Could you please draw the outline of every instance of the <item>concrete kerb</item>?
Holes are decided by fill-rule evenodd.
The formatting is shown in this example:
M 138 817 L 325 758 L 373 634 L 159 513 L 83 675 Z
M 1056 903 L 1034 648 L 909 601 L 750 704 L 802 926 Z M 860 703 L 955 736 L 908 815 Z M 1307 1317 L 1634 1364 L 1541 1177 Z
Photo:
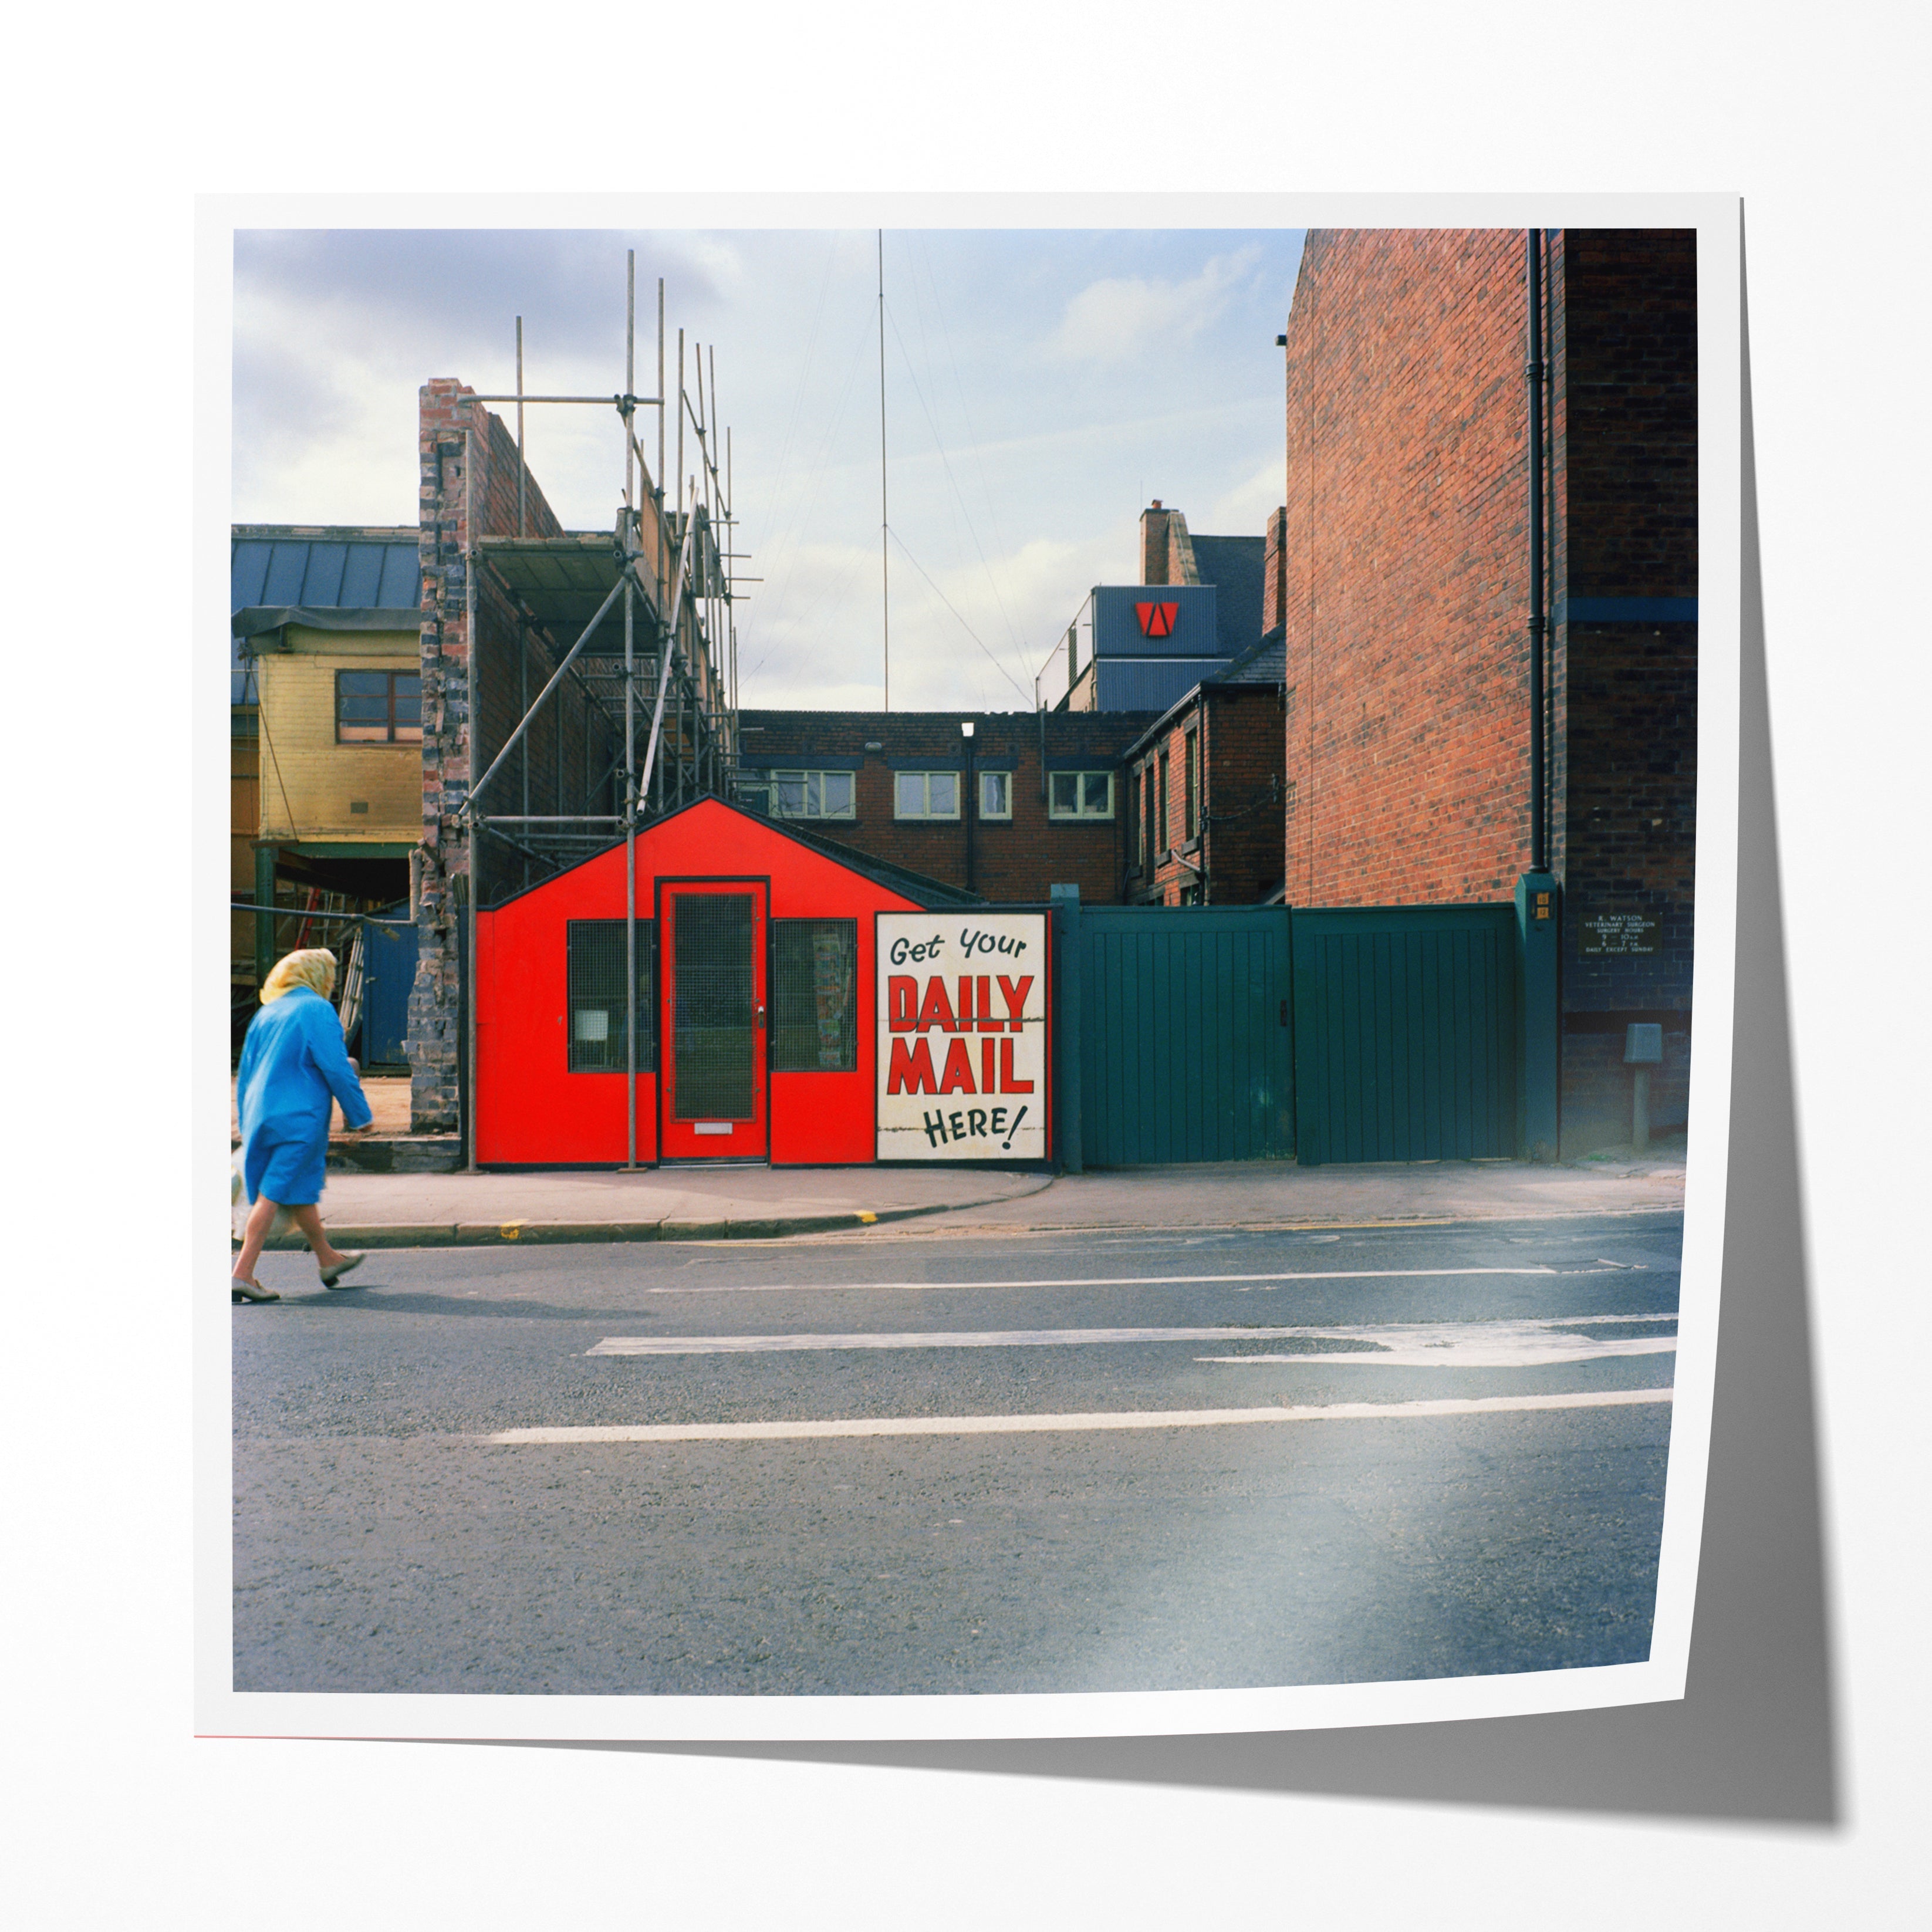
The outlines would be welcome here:
M 1000 1196 L 982 1201 L 929 1204 L 874 1210 L 854 1210 L 826 1215 L 632 1222 L 579 1222 L 514 1220 L 496 1223 L 480 1222 L 376 1224 L 328 1223 L 329 1239 L 338 1247 L 353 1250 L 468 1247 L 672 1241 L 770 1240 L 801 1235 L 856 1232 L 866 1228 L 994 1205 L 1016 1197 Z M 289 1234 L 266 1244 L 267 1251 L 307 1251 L 307 1241 L 298 1234 Z

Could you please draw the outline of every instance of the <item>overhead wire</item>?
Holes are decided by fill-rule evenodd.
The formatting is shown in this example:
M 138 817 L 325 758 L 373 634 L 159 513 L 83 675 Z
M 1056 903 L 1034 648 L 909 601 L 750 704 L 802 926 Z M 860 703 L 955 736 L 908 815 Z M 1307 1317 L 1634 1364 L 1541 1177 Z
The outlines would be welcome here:
M 962 419 L 967 424 L 968 442 L 986 502 L 997 553 L 1004 555 L 1006 548 L 999 523 L 997 502 L 984 468 L 982 442 L 976 430 L 938 286 L 923 234 L 918 238 L 920 259 L 924 267 Z M 1014 623 L 995 574 L 989 568 L 987 575 L 1015 650 L 1024 655 L 1026 642 Z
M 909 375 L 932 435 L 949 483 L 951 488 L 988 584 L 993 586 L 995 601 L 1000 606 L 1003 619 L 1006 615 L 1004 602 L 999 597 L 997 585 L 994 584 L 992 570 L 952 466 L 943 439 L 913 364 L 910 353 L 889 302 L 886 313 L 892 325 L 893 335 L 898 345 Z M 974 632 L 976 640 L 981 642 L 982 649 L 988 649 L 989 656 L 993 654 Z M 1006 672 L 1010 681 L 1012 681 L 1010 672 Z M 1010 634 L 1012 627 L 1008 619 Z
M 1026 709 L 1033 709 L 1030 698 L 1007 668 L 951 602 L 905 544 L 896 530 L 892 530 L 890 535 L 938 598 L 1020 696 Z
M 767 588 L 765 622 L 773 623 L 783 614 L 799 559 L 795 532 L 803 510 L 814 501 L 814 490 L 851 396 L 856 371 L 868 338 L 872 318 L 868 315 L 866 328 L 860 333 L 837 403 L 820 442 L 810 470 L 790 512 L 785 531 L 765 554 L 783 563 L 784 574 Z M 778 645 L 775 638 L 745 676 L 754 675 Z

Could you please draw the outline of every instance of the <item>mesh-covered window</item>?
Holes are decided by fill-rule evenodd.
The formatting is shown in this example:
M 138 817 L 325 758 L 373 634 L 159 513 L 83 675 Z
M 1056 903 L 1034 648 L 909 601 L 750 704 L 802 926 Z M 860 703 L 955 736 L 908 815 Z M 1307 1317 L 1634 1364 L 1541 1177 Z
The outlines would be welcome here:
M 626 952 L 625 923 L 622 920 L 567 921 L 568 1065 L 569 1072 L 625 1072 L 627 1064 L 625 984 Z M 655 922 L 641 920 L 637 922 L 636 953 L 638 1036 L 636 1064 L 640 1071 L 654 1070 L 654 994 Z
M 780 1071 L 854 1070 L 856 1064 L 856 922 L 846 920 L 788 920 L 774 922 L 775 958 L 773 1069 Z
M 755 1033 L 752 944 L 754 900 L 750 894 L 679 894 L 674 915 L 674 1119 L 749 1119 L 753 1114 Z

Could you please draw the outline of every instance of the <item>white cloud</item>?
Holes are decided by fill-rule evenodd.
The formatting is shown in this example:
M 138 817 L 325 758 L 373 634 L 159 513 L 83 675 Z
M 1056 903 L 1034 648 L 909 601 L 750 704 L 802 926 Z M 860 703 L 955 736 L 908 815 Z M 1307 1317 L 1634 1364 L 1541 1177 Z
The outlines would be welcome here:
M 640 377 L 655 381 L 656 278 L 666 278 L 668 328 L 716 351 L 721 422 L 733 427 L 740 569 L 760 579 L 739 614 L 744 703 L 870 709 L 878 703 L 880 465 L 876 239 L 871 232 L 429 232 L 272 236 L 237 248 L 234 514 L 244 521 L 410 522 L 415 516 L 416 388 L 430 376 L 454 376 L 489 392 L 514 386 L 514 318 L 524 316 L 526 383 L 535 393 L 606 394 L 622 380 L 623 250 L 637 247 Z M 1180 505 L 1200 530 L 1257 534 L 1280 488 L 1260 467 L 1280 440 L 1279 357 L 1270 343 L 1292 273 L 1292 236 L 1075 236 L 934 232 L 886 236 L 894 704 L 1000 710 L 1030 702 L 1035 674 L 1093 584 L 1133 579 L 1137 512 L 1151 494 Z M 609 411 L 545 406 L 527 412 L 530 466 L 566 527 L 608 530 L 622 480 L 622 449 Z M 656 423 L 646 418 L 641 436 L 656 468 Z M 676 468 L 674 414 L 664 466 Z
M 1190 527 L 1209 534 L 1259 536 L 1264 532 L 1268 518 L 1282 503 L 1286 483 L 1286 454 L 1273 454 L 1244 480 L 1210 502 L 1204 515 L 1190 518 Z
M 1107 364 L 1129 362 L 1152 350 L 1190 340 L 1220 318 L 1232 298 L 1261 259 L 1261 248 L 1252 244 L 1232 253 L 1210 257 L 1190 279 L 1178 282 L 1142 278 L 1108 278 L 1091 283 L 1069 300 L 1052 345 L 1054 354 L 1062 359 Z

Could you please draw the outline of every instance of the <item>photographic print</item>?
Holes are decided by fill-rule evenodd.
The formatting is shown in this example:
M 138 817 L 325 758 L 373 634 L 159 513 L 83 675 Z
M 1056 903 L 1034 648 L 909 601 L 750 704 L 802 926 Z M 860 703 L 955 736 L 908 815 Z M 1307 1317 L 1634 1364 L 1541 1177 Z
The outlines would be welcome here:
M 1716 1324 L 1729 1074 L 1738 584 L 1736 204 L 1717 198 L 1191 201 L 708 202 L 203 204 L 205 434 L 227 449 L 230 494 L 199 504 L 205 628 L 225 594 L 229 640 L 231 1301 L 198 1310 L 204 1440 L 198 1723 L 222 1732 L 610 1738 L 1092 1734 L 1401 1721 L 1681 1696 L 1695 1582 Z

